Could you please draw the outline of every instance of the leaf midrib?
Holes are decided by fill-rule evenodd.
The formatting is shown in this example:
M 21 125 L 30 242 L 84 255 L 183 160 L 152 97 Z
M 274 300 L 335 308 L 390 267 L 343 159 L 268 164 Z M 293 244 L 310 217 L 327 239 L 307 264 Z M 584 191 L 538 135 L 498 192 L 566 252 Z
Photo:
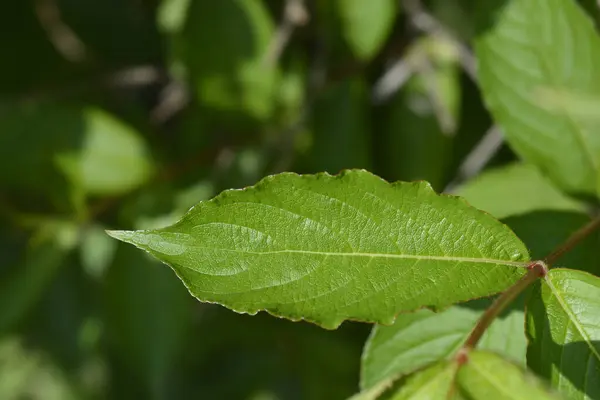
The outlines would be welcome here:
M 568 317 L 570 321 L 576 328 L 579 333 L 589 348 L 591 353 L 600 361 L 600 355 L 591 341 L 584 329 L 580 324 L 573 312 L 565 301 L 560 290 L 554 286 L 551 280 L 549 274 L 545 278 L 545 282 L 563 310 Z
M 268 251 L 262 251 L 262 252 L 246 250 L 206 247 L 193 246 L 194 249 L 203 249 L 215 251 L 224 251 L 255 255 L 291 254 L 304 254 L 325 256 L 380 258 L 440 261 L 453 262 L 482 263 L 526 268 L 528 261 L 521 262 L 495 259 L 467 257 L 422 255 L 383 253 L 344 252 L 333 252 L 289 249 Z

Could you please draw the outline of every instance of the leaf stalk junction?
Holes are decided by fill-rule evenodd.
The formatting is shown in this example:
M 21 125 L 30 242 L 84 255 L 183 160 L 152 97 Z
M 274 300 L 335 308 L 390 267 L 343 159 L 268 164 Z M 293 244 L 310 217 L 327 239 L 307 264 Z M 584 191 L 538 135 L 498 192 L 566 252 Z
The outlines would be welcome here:
M 600 227 L 600 214 L 575 232 L 564 242 L 554 250 L 543 260 L 533 261 L 526 265 L 527 273 L 513 285 L 499 295 L 489 308 L 484 312 L 458 352 L 455 357 L 456 361 L 460 364 L 467 362 L 469 352 L 476 347 L 483 335 L 498 315 L 522 292 L 530 285 L 539 279 L 546 276 L 551 265 L 563 255 L 574 248 L 580 242 Z

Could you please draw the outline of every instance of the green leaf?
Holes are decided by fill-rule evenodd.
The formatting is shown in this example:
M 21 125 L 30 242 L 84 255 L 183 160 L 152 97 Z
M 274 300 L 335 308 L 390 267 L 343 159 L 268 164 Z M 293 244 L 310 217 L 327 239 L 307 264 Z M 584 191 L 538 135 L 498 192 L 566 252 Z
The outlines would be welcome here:
M 80 249 L 81 264 L 84 270 L 91 276 L 95 278 L 101 278 L 105 271 L 112 261 L 117 247 L 117 243 L 109 238 L 101 227 L 97 225 L 93 225 L 86 228 L 82 233 Z
M 533 211 L 543 210 L 584 211 L 584 205 L 570 198 L 561 192 L 532 165 L 516 163 L 487 171 L 467 183 L 458 190 L 458 194 L 466 199 L 473 206 L 487 212 L 500 219 L 515 215 L 523 214 Z
M 89 109 L 84 112 L 85 138 L 81 146 L 77 151 L 59 155 L 57 161 L 60 167 L 73 183 L 77 187 L 89 194 L 95 194 L 114 195 L 128 192 L 144 183 L 150 176 L 152 171 L 145 144 L 135 131 L 117 119 L 106 113 L 95 109 Z
M 203 104 L 223 112 L 243 113 L 258 119 L 264 119 L 270 116 L 274 105 L 274 95 L 276 88 L 277 69 L 267 64 L 264 59 L 275 28 L 271 18 L 262 1 L 252 0 L 224 0 L 222 1 L 193 1 L 188 5 L 184 27 L 172 37 L 172 51 L 175 61 L 183 63 L 196 89 L 197 96 Z
M 358 393 L 357 393 L 347 400 L 375 400 L 377 399 L 389 390 L 395 385 L 398 378 L 396 375 L 391 377 L 383 380 L 372 386 L 367 389 L 363 389 Z
M 538 98 L 539 103 L 550 111 L 564 114 L 568 116 L 572 115 L 582 119 L 587 119 L 597 122 L 600 117 L 597 112 L 600 105 L 600 96 L 596 94 L 592 95 L 588 94 L 574 93 L 567 90 L 547 89 L 541 89 Z
M 15 337 L 4 337 L 0 342 L 0 399 L 18 399 L 45 400 L 50 399 L 75 400 L 82 397 L 77 395 L 77 389 L 70 378 L 42 352 L 31 348 L 29 344 Z
M 343 35 L 356 57 L 365 60 L 372 58 L 384 44 L 393 26 L 396 14 L 396 1 L 392 0 L 372 0 L 367 2 L 362 0 L 336 0 L 337 4 L 337 11 L 340 17 Z
M 460 198 L 437 195 L 426 182 L 390 184 L 366 171 L 354 170 L 335 176 L 324 174 L 302 176 L 288 173 L 267 177 L 255 186 L 240 190 L 226 191 L 212 200 L 200 203 L 173 226 L 158 230 L 109 232 L 116 238 L 135 245 L 171 266 L 193 295 L 202 301 L 219 303 L 236 311 L 253 314 L 261 310 L 294 320 L 305 319 L 329 328 L 336 328 L 343 320 L 350 319 L 391 324 L 397 312 L 410 311 L 424 306 L 443 307 L 458 302 L 503 291 L 525 273 L 524 265 L 529 259 L 527 250 L 508 228 L 491 217 L 469 206 Z
M 413 400 L 430 399 L 434 400 L 441 399 L 447 399 L 452 391 L 458 366 L 457 362 L 442 362 L 432 366 L 409 377 L 406 381 L 396 393 L 389 397 L 390 400 Z
M 35 104 L 15 105 L 0 114 L 0 181 L 12 188 L 33 191 L 37 193 L 54 190 L 65 182 L 65 176 L 79 189 L 90 194 L 120 194 L 135 188 L 143 183 L 150 177 L 152 166 L 145 143 L 135 130 L 111 115 L 98 109 L 76 107 L 64 104 L 34 103 Z
M 157 10 L 157 23 L 160 29 L 166 33 L 176 33 L 184 26 L 186 15 L 192 0 L 162 0 Z
M 486 102 L 496 121 L 502 128 L 511 146 L 521 157 L 545 171 L 558 184 L 570 192 L 595 194 L 600 163 L 600 135 L 595 121 L 570 113 L 568 107 L 562 112 L 550 111 L 538 101 L 540 90 L 567 91 L 584 96 L 600 96 L 600 41 L 591 21 L 573 0 L 506 0 L 501 7 L 494 3 L 498 9 L 488 11 L 489 26 L 483 27 L 476 41 L 480 83 Z
M 530 400 L 558 399 L 558 397 L 548 391 L 540 381 L 533 375 L 493 353 L 481 351 L 472 351 L 468 357 L 468 361 L 458 370 L 456 382 L 461 394 L 468 399 L 473 400 L 519 399 Z
M 476 300 L 468 309 L 469 303 L 464 306 L 455 306 L 437 314 L 429 310 L 420 310 L 410 314 L 399 315 L 393 326 L 378 326 L 374 327 L 363 352 L 361 368 L 361 389 L 369 388 L 390 377 L 408 374 L 429 364 L 451 357 L 464 342 L 484 310 L 492 302 L 489 300 Z M 525 351 L 527 343 L 523 331 L 524 315 L 522 310 L 514 308 L 510 312 L 494 321 L 483 337 L 478 348 L 497 351 L 525 365 Z
M 551 381 L 552 385 L 569 399 L 598 399 L 600 395 L 600 321 L 597 314 L 600 309 L 600 278 L 580 271 L 561 269 L 555 269 L 550 271 L 529 301 L 527 308 L 527 321 L 526 328 L 530 341 L 527 357 L 529 367 L 535 372 Z

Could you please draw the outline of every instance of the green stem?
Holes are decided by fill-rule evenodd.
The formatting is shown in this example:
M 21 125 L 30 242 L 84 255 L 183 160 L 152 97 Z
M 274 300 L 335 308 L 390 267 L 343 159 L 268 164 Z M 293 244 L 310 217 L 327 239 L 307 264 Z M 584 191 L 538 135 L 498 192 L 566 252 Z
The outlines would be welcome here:
M 548 270 L 546 264 L 541 261 L 534 261 L 527 266 L 528 271 L 527 274 L 501 294 L 487 310 L 483 314 L 473 329 L 463 345 L 462 349 L 468 351 L 476 347 L 481 338 L 485 332 L 498 315 L 527 287 L 541 277 L 545 276 Z M 459 357 L 464 357 L 464 351 L 459 351 Z

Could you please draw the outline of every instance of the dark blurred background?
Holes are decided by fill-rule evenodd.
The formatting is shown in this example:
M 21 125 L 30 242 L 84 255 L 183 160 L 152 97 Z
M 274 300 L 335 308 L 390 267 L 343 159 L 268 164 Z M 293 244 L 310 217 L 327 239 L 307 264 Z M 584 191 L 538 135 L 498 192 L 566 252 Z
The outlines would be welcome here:
M 391 181 L 425 179 L 439 191 L 450 191 L 484 168 L 514 159 L 484 108 L 477 88 L 474 59 L 469 46 L 478 19 L 471 0 L 112 0 L 4 0 L 0 6 L 0 166 L 0 399 L 343 399 L 358 390 L 360 353 L 371 326 L 348 322 L 336 331 L 326 331 L 306 323 L 292 323 L 262 314 L 255 316 L 238 315 L 216 305 L 202 304 L 193 299 L 171 271 L 130 246 L 120 244 L 106 236 L 103 229 L 136 229 L 165 226 L 177 220 L 189 207 L 226 189 L 252 185 L 263 176 L 283 171 L 336 173 L 343 168 L 365 168 Z

